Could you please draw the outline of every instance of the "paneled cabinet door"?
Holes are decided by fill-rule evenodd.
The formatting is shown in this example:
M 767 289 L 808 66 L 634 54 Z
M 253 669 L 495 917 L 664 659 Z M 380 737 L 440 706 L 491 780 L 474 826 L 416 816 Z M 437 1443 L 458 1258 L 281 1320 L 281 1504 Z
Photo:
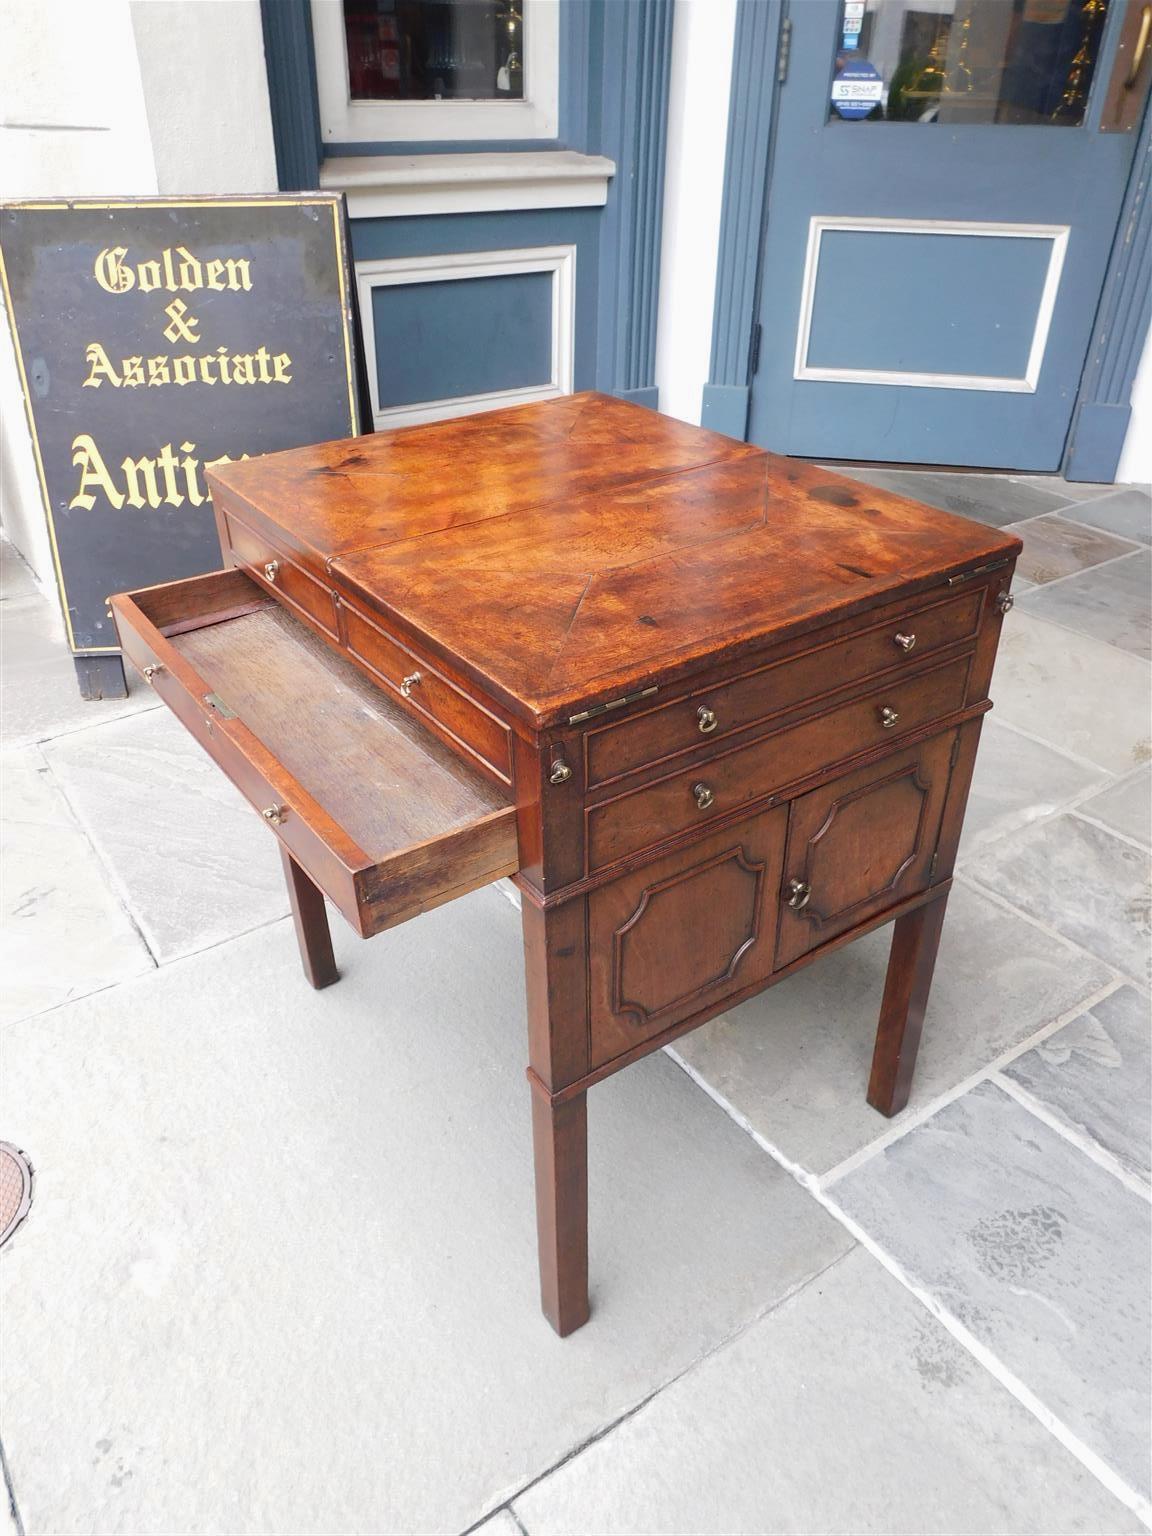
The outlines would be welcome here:
M 783 806 L 748 819 L 623 876 L 589 895 L 590 995 L 592 1064 L 600 1065 L 739 990 L 766 979 L 771 971 L 787 812 Z
M 792 803 L 780 909 L 777 967 L 783 966 L 841 933 L 924 888 L 929 881 L 950 775 L 954 731 L 893 755 L 798 799 Z

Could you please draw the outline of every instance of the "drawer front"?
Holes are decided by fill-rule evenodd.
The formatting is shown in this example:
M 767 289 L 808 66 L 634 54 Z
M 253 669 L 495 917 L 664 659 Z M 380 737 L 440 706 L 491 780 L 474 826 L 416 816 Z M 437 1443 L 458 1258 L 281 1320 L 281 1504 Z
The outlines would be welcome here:
M 586 739 L 587 782 L 590 786 L 606 782 L 644 766 L 702 746 L 804 702 L 881 673 L 914 665 L 932 652 L 973 637 L 979 627 L 984 595 L 982 590 L 967 593 L 897 616 L 853 635 L 630 719 L 590 732 Z
M 517 869 L 516 811 L 505 792 L 430 735 L 312 631 L 278 604 L 255 601 L 262 595 L 243 572 L 236 570 L 115 597 L 111 602 L 124 654 L 145 674 L 161 698 L 256 809 L 294 858 L 364 937 Z
M 772 968 L 777 903 L 788 808 L 778 807 L 650 864 L 590 893 L 588 907 L 592 1067 L 599 1066 L 703 1010 L 721 1005 L 725 997 L 767 979 Z
M 895 681 L 867 695 L 629 793 L 587 810 L 588 871 L 592 872 L 770 793 L 871 747 L 876 747 L 963 707 L 971 658 L 964 656 L 912 678 Z
M 476 755 L 508 783 L 511 775 L 510 729 L 470 699 L 450 681 L 342 600 L 340 606 L 344 642 L 349 654 L 361 662 L 392 691 L 404 697 L 414 711 L 435 723 L 468 751 Z
M 261 585 L 274 591 L 291 606 L 301 611 L 330 636 L 336 639 L 337 627 L 334 597 L 332 591 L 313 578 L 283 552 L 229 514 L 225 514 L 224 519 L 231 548 L 236 558 Z
M 775 966 L 782 966 L 928 886 L 948 786 L 955 732 L 950 732 L 827 785 L 791 803 Z

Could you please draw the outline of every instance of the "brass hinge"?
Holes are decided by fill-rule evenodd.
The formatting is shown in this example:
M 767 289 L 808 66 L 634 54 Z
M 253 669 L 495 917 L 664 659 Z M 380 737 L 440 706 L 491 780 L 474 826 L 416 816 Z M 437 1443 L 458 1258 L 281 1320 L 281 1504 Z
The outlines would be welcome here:
M 954 736 L 950 753 L 949 764 L 950 769 L 954 766 L 959 755 L 960 747 L 960 735 L 958 731 Z
M 1006 558 L 1001 560 L 989 563 L 958 574 L 947 579 L 947 585 L 952 586 L 975 579 L 977 577 L 1004 568 L 1010 561 Z
M 939 860 L 939 851 L 937 850 L 933 854 L 928 873 L 928 879 L 930 883 L 935 876 Z
M 583 722 L 607 712 L 616 710 L 641 699 L 649 697 L 658 692 L 658 685 L 654 685 L 606 703 L 593 706 L 586 710 L 569 717 L 567 724 L 574 725 Z

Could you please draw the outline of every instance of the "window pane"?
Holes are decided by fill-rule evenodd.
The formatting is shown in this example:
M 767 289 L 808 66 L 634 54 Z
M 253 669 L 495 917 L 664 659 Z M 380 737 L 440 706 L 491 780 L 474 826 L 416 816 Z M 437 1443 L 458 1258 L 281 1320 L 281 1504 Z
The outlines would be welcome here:
M 830 120 L 968 124 L 1031 124 L 1073 126 L 1082 124 L 1109 0 L 843 0 L 829 115 Z
M 344 20 L 352 100 L 523 100 L 523 39 L 522 0 L 344 0 Z

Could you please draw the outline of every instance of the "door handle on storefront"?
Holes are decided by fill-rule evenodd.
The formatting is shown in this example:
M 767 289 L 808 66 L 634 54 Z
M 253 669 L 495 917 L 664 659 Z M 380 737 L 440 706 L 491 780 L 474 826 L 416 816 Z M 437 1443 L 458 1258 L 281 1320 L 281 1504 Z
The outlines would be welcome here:
M 1125 91 L 1135 88 L 1152 29 L 1152 4 L 1145 4 L 1142 9 L 1139 29 L 1131 63 L 1123 84 Z

